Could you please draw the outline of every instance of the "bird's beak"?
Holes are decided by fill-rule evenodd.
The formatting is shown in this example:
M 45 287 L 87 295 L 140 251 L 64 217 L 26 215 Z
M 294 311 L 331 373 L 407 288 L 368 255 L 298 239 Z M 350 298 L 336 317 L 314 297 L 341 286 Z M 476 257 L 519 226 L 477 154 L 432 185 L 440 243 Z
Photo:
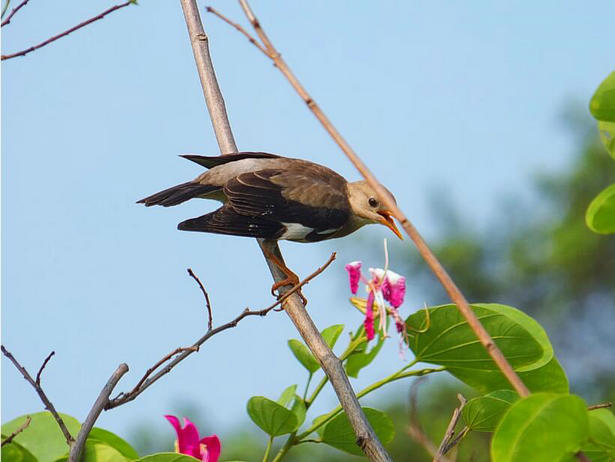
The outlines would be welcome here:
M 393 220 L 391 212 L 387 210 L 383 210 L 377 212 L 382 218 L 378 221 L 387 227 L 392 230 L 394 234 L 402 240 L 403 240 L 403 236 L 398 229 Z

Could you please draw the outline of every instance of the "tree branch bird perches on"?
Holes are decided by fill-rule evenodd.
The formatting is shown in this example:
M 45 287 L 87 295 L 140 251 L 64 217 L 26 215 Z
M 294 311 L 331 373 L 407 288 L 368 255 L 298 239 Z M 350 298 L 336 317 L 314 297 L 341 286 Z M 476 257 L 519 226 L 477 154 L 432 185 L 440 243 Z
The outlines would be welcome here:
M 391 213 L 382 206 L 375 191 L 364 181 L 348 182 L 343 177 L 327 167 L 308 161 L 259 152 L 244 152 L 220 156 L 185 155 L 181 156 L 209 169 L 194 180 L 171 187 L 138 201 L 146 205 L 174 206 L 196 197 L 221 201 L 224 205 L 213 212 L 181 222 L 178 226 L 179 230 L 205 232 L 275 240 L 286 240 L 298 242 L 313 242 L 345 236 L 370 223 L 380 223 L 391 229 L 399 238 L 403 239 L 392 218 Z M 273 285 L 272 292 L 282 286 L 298 284 L 299 278 L 280 260 L 274 254 L 268 255 L 288 278 Z

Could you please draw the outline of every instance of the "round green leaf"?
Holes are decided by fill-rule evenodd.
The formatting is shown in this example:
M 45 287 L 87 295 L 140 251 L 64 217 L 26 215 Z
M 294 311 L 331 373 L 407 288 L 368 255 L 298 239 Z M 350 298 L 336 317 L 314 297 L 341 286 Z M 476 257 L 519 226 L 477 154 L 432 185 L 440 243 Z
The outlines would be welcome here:
M 306 346 L 300 341 L 296 339 L 292 339 L 288 341 L 288 345 L 296 358 L 310 373 L 314 373 L 320 368 L 320 364 L 318 362 L 314 357 Z
M 277 436 L 290 433 L 296 429 L 298 421 L 297 417 L 294 412 L 275 402 L 265 397 L 260 396 L 256 396 L 249 399 L 247 406 L 247 411 L 253 422 L 269 435 L 273 436 Z
M 12 442 L 6 445 L 1 448 L 1 461 L 20 462 L 37 462 L 37 459 L 26 449 L 22 446 L 17 443 L 13 440 Z M 3 440 L 9 435 L 2 435 Z
M 369 365 L 377 355 L 384 344 L 385 339 L 385 335 L 379 335 L 377 343 L 367 353 L 367 348 L 352 354 L 348 358 L 345 364 L 346 371 L 349 376 L 356 378 L 361 370 L 363 368 Z
M 615 159 L 615 122 L 598 121 L 598 127 L 600 138 L 602 142 L 611 156 Z
M 131 445 L 118 436 L 111 432 L 101 428 L 93 427 L 88 437 L 88 441 L 92 441 L 95 440 L 106 444 L 112 447 L 125 457 L 129 459 L 138 459 L 139 456 L 135 449 L 130 446 Z
M 615 121 L 615 72 L 612 72 L 600 85 L 595 92 L 590 101 L 590 112 L 597 120 L 604 121 Z
M 486 432 L 492 432 L 495 428 L 503 415 L 508 409 L 512 403 L 516 401 L 519 397 L 517 393 L 511 390 L 498 390 L 483 396 L 469 400 L 462 410 L 462 416 L 466 424 L 470 430 Z
M 529 371 L 517 372 L 524 384 L 534 393 L 542 392 L 565 393 L 569 393 L 569 387 L 568 380 L 564 371 L 557 359 L 554 356 L 551 361 L 543 366 Z M 492 391 L 510 387 L 510 383 L 502 373 L 498 370 L 485 371 L 480 370 L 449 368 L 447 371 L 457 378 L 482 393 L 487 393 Z
M 585 403 L 579 397 L 572 395 L 548 393 L 537 393 L 514 403 L 501 419 L 494 433 L 491 444 L 491 454 L 493 462 L 559 461 L 570 456 L 578 451 L 589 436 L 589 421 Z
M 158 453 L 146 456 L 137 460 L 136 462 L 194 462 L 199 459 L 197 459 L 191 456 L 174 453 L 170 453 L 167 452 L 163 453 Z
M 39 412 L 41 413 L 29 414 L 32 420 L 29 426 L 22 432 L 16 436 L 14 440 L 26 449 L 40 462 L 52 462 L 68 453 L 69 449 L 68 445 L 57 423 L 53 417 L 49 412 Z M 69 431 L 74 438 L 82 425 L 74 418 L 65 414 L 60 414 Z M 25 420 L 26 416 L 22 416 L 2 425 L 2 434 L 8 435 L 20 427 Z
M 356 442 L 356 437 L 346 414 L 342 412 L 326 424 L 322 432 L 321 437 L 323 442 L 331 446 L 351 454 L 360 455 L 364 454 Z M 394 436 L 394 427 L 392 422 L 388 415 L 381 411 L 376 409 L 364 407 L 363 410 L 367 418 L 379 439 L 384 444 L 390 443 Z
M 332 349 L 336 343 L 343 330 L 344 325 L 340 324 L 336 324 L 326 328 L 320 333 L 328 346 Z
M 586 214 L 586 225 L 593 231 L 600 234 L 610 234 L 615 233 L 615 184 L 612 184 L 602 191 L 593 199 L 588 208 Z
M 582 451 L 594 462 L 606 462 L 615 460 L 615 417 L 611 411 L 607 409 L 598 409 L 589 411 L 589 442 L 582 447 Z
M 296 384 L 288 387 L 283 391 L 280 397 L 277 401 L 280 405 L 285 406 L 292 400 L 296 393 L 297 386 Z
M 90 441 L 88 440 L 82 453 L 80 462 L 127 462 L 130 461 L 114 448 L 106 444 L 96 441 Z M 65 462 L 68 460 L 68 456 L 66 456 L 56 460 L 56 462 Z
M 293 431 L 297 430 L 303 423 L 305 420 L 307 409 L 304 401 L 299 395 L 295 395 L 295 397 L 292 407 L 291 405 L 291 410 L 295 415 L 297 419 L 297 423 L 293 429 Z
M 498 368 L 454 304 L 448 304 L 429 308 L 430 317 L 428 325 L 425 310 L 417 311 L 407 319 L 408 333 L 411 337 L 409 345 L 418 360 L 453 368 L 492 371 Z M 532 370 L 545 365 L 553 358 L 553 350 L 545 331 L 535 320 L 513 307 L 497 304 L 471 304 L 475 314 L 514 368 L 519 372 Z

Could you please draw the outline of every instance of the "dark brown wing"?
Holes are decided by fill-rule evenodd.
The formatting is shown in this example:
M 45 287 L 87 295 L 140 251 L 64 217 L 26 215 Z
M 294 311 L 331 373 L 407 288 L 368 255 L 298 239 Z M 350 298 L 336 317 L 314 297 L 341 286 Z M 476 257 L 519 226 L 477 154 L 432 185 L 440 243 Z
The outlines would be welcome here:
M 296 223 L 312 229 L 317 233 L 342 227 L 349 218 L 350 212 L 344 179 L 330 170 L 320 166 L 324 170 L 300 167 L 285 170 L 277 169 L 268 169 L 241 174 L 228 182 L 223 189 L 228 199 L 227 205 L 239 214 L 252 217 L 258 217 L 280 223 Z M 330 171 L 334 176 L 326 175 Z
M 212 233 L 271 239 L 276 239 L 282 234 L 285 229 L 284 225 L 273 221 L 254 216 L 247 216 L 238 214 L 226 205 L 217 210 L 208 214 L 181 222 L 178 226 L 178 230 L 191 231 L 208 232 Z

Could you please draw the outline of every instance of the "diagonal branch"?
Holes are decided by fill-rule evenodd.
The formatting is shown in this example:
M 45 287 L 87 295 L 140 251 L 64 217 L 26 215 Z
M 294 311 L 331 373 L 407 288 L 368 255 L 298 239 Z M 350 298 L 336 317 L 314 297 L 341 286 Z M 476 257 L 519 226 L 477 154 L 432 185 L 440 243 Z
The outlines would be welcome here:
M 61 430 L 69 446 L 73 445 L 75 441 L 66 426 L 64 422 L 47 396 L 41 387 L 39 383 L 37 383 L 27 371 L 6 348 L 2 344 L 1 350 L 4 356 L 8 358 L 22 375 L 33 387 L 39 396 L 45 407 L 53 416 Z M 37 377 L 40 383 L 40 372 L 51 356 L 50 354 L 41 368 Z
M 374 189 L 377 193 L 381 201 L 392 213 L 402 226 L 417 248 L 421 255 L 447 292 L 496 364 L 521 397 L 529 395 L 529 390 L 521 380 L 471 309 L 466 299 L 417 230 L 397 205 L 393 199 L 334 126 L 314 100 L 292 72 L 270 40 L 246 0 L 238 0 L 247 17 L 275 65 L 279 69 L 330 135 L 361 174 Z
M 30 1 L 28 0 L 23 0 L 17 7 L 13 8 L 13 9 L 6 19 L 0 23 L 0 27 L 3 27 L 7 25 L 11 22 L 11 20 L 16 13 Z M 8 7 L 8 0 L 7 0 L 6 7 Z
M 51 37 L 44 41 L 21 51 L 6 55 L 1 55 L 1 60 L 6 60 L 21 56 L 24 56 L 29 53 L 45 46 L 63 37 L 96 21 L 103 19 L 104 17 L 112 12 L 125 7 L 131 4 L 136 4 L 136 0 L 129 0 L 121 4 L 115 5 L 99 14 L 87 20 L 80 23 L 61 33 Z M 17 11 L 15 11 L 8 17 L 6 21 L 9 21 L 11 16 Z M 3 21 L 2 25 L 5 25 Z
M 11 443 L 14 438 L 20 433 L 24 431 L 30 424 L 32 420 L 30 416 L 27 416 L 24 422 L 24 423 L 8 436 L 4 439 L 2 440 L 1 445 L 2 447 L 6 445 Z
M 323 339 L 306 310 L 301 299 L 297 294 L 287 298 L 284 308 L 304 340 L 323 368 L 348 416 L 357 438 L 357 443 L 372 461 L 391 461 L 366 418 L 354 393 L 340 360 L 336 357 Z M 222 95 L 220 91 L 209 53 L 208 42 L 195 0 L 180 0 L 183 9 L 202 86 L 221 153 L 237 152 L 237 147 L 231 130 Z M 278 267 L 267 255 L 274 255 L 283 262 L 283 258 L 276 242 L 258 240 L 259 244 L 275 281 L 279 282 L 287 278 Z

